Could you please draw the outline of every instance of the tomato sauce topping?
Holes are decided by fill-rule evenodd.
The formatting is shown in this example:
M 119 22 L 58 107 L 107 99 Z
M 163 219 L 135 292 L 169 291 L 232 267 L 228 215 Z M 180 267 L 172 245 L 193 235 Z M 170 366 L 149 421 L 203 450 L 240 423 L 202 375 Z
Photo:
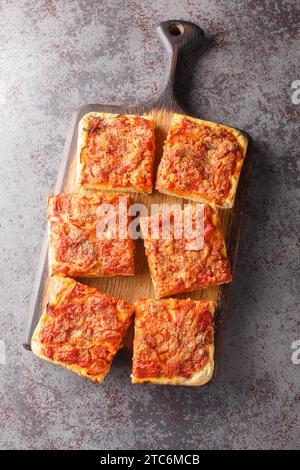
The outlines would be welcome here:
M 71 285 L 66 288 L 58 304 L 47 304 L 46 316 L 40 329 L 39 338 L 44 355 L 51 360 L 55 360 L 67 364 L 78 366 L 85 370 L 87 375 L 97 375 L 106 373 L 128 327 L 133 310 L 133 306 L 124 301 L 121 301 L 74 281 Z
M 138 191 L 148 191 L 152 189 L 152 182 L 154 162 L 154 125 L 152 121 L 138 116 L 117 115 L 108 117 L 89 116 L 86 130 L 87 134 L 87 143 L 81 150 L 80 161 L 81 159 L 81 175 L 80 183 L 98 186 L 134 188 Z
M 200 125 L 185 117 L 182 121 L 170 129 L 167 139 L 162 159 L 159 166 L 156 187 L 162 189 L 183 193 L 197 194 L 204 197 L 210 202 L 214 202 L 218 205 L 224 204 L 229 195 L 232 184 L 231 180 L 232 176 L 239 176 L 243 155 L 239 144 L 235 136 L 228 130 L 220 126 L 212 127 L 205 125 Z
M 153 281 L 156 293 L 161 297 L 178 293 L 197 289 L 231 281 L 232 277 L 229 262 L 227 258 L 226 249 L 218 217 L 216 211 L 208 203 L 204 207 L 204 234 L 203 247 L 193 249 L 193 241 L 197 242 L 197 233 L 194 240 L 189 240 L 184 236 L 178 240 L 173 236 L 166 238 L 153 236 L 151 229 L 151 223 L 145 224 L 151 219 L 158 219 L 161 223 L 164 215 L 160 214 L 155 215 L 147 219 L 141 219 L 141 225 L 143 233 L 146 252 Z M 197 210 L 193 209 L 193 222 L 195 219 Z M 171 229 L 174 228 L 174 219 L 171 218 Z
M 189 378 L 202 369 L 207 363 L 209 359 L 209 350 L 213 344 L 213 316 L 209 302 L 203 301 L 170 299 L 166 300 L 142 300 L 136 303 L 135 309 L 136 313 L 133 365 L 133 375 L 138 378 L 163 377 L 167 378 L 178 377 Z
M 121 197 L 125 199 L 128 209 L 130 202 L 129 197 L 106 194 L 96 194 L 87 196 L 79 194 L 66 194 L 62 194 L 49 196 L 48 210 L 49 230 L 49 239 L 51 250 L 50 269 L 52 274 L 58 274 L 74 276 L 133 274 L 134 270 L 134 244 L 129 235 L 124 239 L 119 240 L 119 232 L 118 206 Z M 107 217 L 106 213 L 102 215 L 98 210 L 103 203 L 111 207 L 112 216 L 116 217 L 117 230 L 115 235 L 109 239 L 102 239 L 97 236 L 97 228 L 101 223 L 105 224 Z M 127 228 L 131 219 L 127 214 Z

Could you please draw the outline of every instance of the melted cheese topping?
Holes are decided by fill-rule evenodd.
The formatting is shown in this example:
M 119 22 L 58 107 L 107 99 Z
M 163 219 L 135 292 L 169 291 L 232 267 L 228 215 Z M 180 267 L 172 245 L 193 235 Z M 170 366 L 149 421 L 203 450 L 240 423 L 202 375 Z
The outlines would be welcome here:
M 161 192 L 187 198 L 201 202 L 214 202 L 217 206 L 226 208 L 232 207 L 239 178 L 247 147 L 247 139 L 237 130 L 217 124 L 192 118 L 186 116 L 175 114 L 172 119 L 171 125 L 164 148 L 163 156 L 159 165 L 156 184 L 156 188 Z
M 133 310 L 133 306 L 125 301 L 116 299 L 75 281 L 71 279 L 55 277 L 53 281 L 54 286 L 48 303 L 33 336 L 32 343 L 32 349 L 35 354 L 42 358 L 65 367 L 95 382 L 101 382 L 108 372 L 112 361 L 128 328 Z
M 48 199 L 49 250 L 49 269 L 51 275 L 56 274 L 75 277 L 84 276 L 134 275 L 134 243 L 128 235 L 128 239 L 108 238 L 103 240 L 97 237 L 96 229 L 106 215 L 101 216 L 97 210 L 101 204 L 109 204 L 117 208 L 121 197 L 125 199 L 129 207 L 130 201 L 128 196 L 111 194 L 95 194 L 91 195 L 75 194 L 50 195 Z M 129 225 L 129 216 L 126 224 Z M 118 228 L 118 219 L 116 219 L 117 224 Z
M 214 285 L 226 283 L 232 280 L 230 265 L 227 257 L 226 248 L 217 211 L 207 203 L 204 207 L 204 218 L 203 222 L 204 228 L 203 249 L 193 249 L 193 242 L 197 240 L 199 234 L 194 234 L 195 239 L 188 240 L 184 236 L 184 231 L 181 239 L 175 239 L 174 234 L 174 221 L 178 222 L 172 213 L 170 222 L 171 230 L 171 236 L 163 239 L 160 234 L 152 233 L 151 227 L 156 226 L 162 227 L 166 214 L 157 214 L 148 218 L 141 218 L 140 222 L 151 275 L 157 297 L 163 297 L 183 292 L 190 291 Z M 193 208 L 193 225 L 195 223 L 197 209 Z M 184 216 L 179 223 L 183 224 Z
M 155 154 L 154 126 L 152 117 L 148 116 L 143 117 L 130 115 L 119 115 L 104 113 L 90 113 L 81 120 L 79 127 L 77 180 L 80 185 L 90 188 L 120 190 L 118 189 L 151 193 L 153 181 L 153 173 Z
M 213 320 L 215 305 L 213 301 L 199 301 L 171 299 L 164 300 L 141 300 L 135 303 L 135 328 L 133 361 L 132 382 L 137 383 L 148 382 L 161 384 L 194 385 L 201 385 L 210 380 L 213 372 L 214 333 Z

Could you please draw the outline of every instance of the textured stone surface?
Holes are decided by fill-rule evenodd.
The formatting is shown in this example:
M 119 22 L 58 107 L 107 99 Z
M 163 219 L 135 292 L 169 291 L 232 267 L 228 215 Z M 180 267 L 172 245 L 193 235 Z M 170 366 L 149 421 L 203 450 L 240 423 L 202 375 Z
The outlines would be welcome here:
M 291 363 L 291 343 L 300 337 L 299 302 L 299 229 L 297 162 L 299 155 L 299 129 L 300 107 L 291 103 L 291 82 L 299 78 L 299 3 L 292 1 L 271 1 L 183 0 L 142 2 L 118 0 L 99 2 L 90 1 L 4 0 L 0 2 L 0 112 L 2 125 L 0 181 L 1 249 L 1 338 L 6 344 L 6 365 L 0 365 L 1 393 L 0 422 L 2 448 L 227 448 L 299 448 L 300 367 Z M 85 102 L 123 103 L 140 101 L 152 95 L 159 86 L 164 72 L 164 54 L 153 29 L 161 20 L 181 17 L 199 23 L 214 39 L 214 43 L 196 63 L 192 57 L 184 65 L 188 79 L 183 88 L 183 97 L 191 111 L 211 120 L 216 119 L 248 130 L 255 139 L 257 150 L 251 176 L 233 293 L 231 313 L 225 328 L 223 353 L 216 381 L 204 389 L 130 386 L 129 371 L 115 367 L 103 386 L 96 386 L 68 372 L 39 360 L 22 348 L 26 312 L 45 224 L 45 197 L 54 187 L 68 124 L 73 110 Z

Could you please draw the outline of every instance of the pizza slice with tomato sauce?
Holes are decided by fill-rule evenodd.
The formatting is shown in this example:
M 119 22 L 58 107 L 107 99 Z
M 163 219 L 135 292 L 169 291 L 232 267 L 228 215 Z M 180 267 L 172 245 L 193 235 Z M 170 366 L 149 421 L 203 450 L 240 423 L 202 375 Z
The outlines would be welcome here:
M 141 217 L 140 224 L 144 240 L 144 244 L 156 297 L 159 298 L 230 282 L 232 281 L 231 269 L 227 256 L 226 248 L 217 209 L 209 204 L 202 205 L 198 204 L 186 207 L 183 211 L 164 213 L 158 213 L 149 217 Z M 203 214 L 201 223 L 196 224 L 198 216 L 197 207 L 202 208 Z M 186 216 L 186 212 L 190 212 L 191 231 L 187 230 L 186 221 L 190 220 Z M 164 227 L 170 227 L 169 233 L 164 232 Z
M 163 155 L 158 168 L 156 184 L 156 189 L 160 192 L 205 203 L 213 203 L 222 208 L 231 208 L 233 205 L 241 170 L 246 154 L 248 142 L 246 137 L 238 130 L 222 125 L 174 113 L 164 148 Z
M 31 344 L 33 352 L 41 358 L 62 366 L 94 382 L 102 382 L 109 370 L 112 361 L 116 353 L 122 344 L 122 340 L 128 328 L 134 310 L 133 306 L 124 300 L 120 300 L 68 278 L 55 276 L 51 280 L 51 291 L 49 301 L 34 333 Z
M 118 195 L 111 193 L 98 193 L 88 194 L 64 193 L 56 195 L 49 195 L 48 200 L 49 263 L 49 270 L 51 275 L 57 275 L 77 277 L 121 276 L 134 274 L 134 242 L 131 238 L 128 230 L 130 221 L 128 210 L 131 201 L 127 195 Z M 109 228 L 110 221 L 114 225 L 111 231 Z M 122 226 L 126 233 L 121 232 Z M 124 220 L 119 219 L 122 215 Z
M 149 300 L 142 299 L 135 303 L 134 346 L 132 376 L 132 383 L 138 383 L 149 382 L 159 384 L 198 386 L 207 383 L 212 377 L 214 366 L 214 316 L 215 304 L 211 301 L 200 301 L 171 299 L 159 300 Z
M 153 118 L 149 116 L 125 115 L 91 112 L 84 116 L 79 123 L 77 162 L 77 181 L 82 187 L 104 190 L 118 190 L 151 193 L 153 184 L 153 174 L 155 155 L 155 142 Z

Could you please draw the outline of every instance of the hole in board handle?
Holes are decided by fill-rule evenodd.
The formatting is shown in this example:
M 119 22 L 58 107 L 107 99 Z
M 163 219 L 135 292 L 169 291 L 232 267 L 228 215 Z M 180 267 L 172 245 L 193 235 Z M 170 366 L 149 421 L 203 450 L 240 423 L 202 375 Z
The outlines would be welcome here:
M 184 30 L 184 26 L 178 23 L 175 23 L 169 26 L 169 33 L 174 36 L 178 36 L 182 34 L 183 34 Z

